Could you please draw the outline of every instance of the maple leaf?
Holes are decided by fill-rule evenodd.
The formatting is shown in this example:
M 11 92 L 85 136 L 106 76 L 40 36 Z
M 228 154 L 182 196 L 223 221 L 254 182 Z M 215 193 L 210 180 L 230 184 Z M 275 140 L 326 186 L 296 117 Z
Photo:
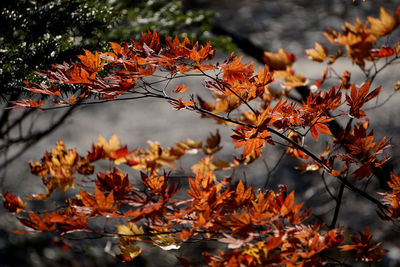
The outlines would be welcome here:
M 222 68 L 224 72 L 224 79 L 229 82 L 232 83 L 235 81 L 241 81 L 249 79 L 252 75 L 254 71 L 254 63 L 241 63 L 241 61 L 242 57 L 237 57 L 232 53 L 229 58 L 227 62 L 222 65 Z
M 208 60 L 213 58 L 215 54 L 215 49 L 211 46 L 211 42 L 206 42 L 208 43 L 204 46 L 200 46 L 196 43 L 190 52 L 189 57 L 191 59 L 199 63 L 205 60 Z
M 359 179 L 365 178 L 366 177 L 370 177 L 370 176 L 372 173 L 372 169 L 370 163 L 371 162 L 366 162 L 362 164 L 361 167 L 360 167 L 353 172 L 354 176 L 354 178 Z
M 396 51 L 392 48 L 388 46 L 384 46 L 379 49 L 373 49 L 370 51 L 371 55 L 371 56 L 379 58 L 389 57 L 396 54 Z
M 121 147 L 116 150 L 110 152 L 109 157 L 115 161 L 113 162 L 117 165 L 119 165 L 122 163 L 127 163 L 128 160 L 126 159 L 134 152 L 128 152 L 127 146 L 122 146 L 124 147 Z M 132 161 L 130 165 L 134 165 L 133 163 Z
M 316 42 L 315 44 L 315 48 L 313 49 L 308 49 L 307 48 L 306 53 L 311 60 L 318 62 L 323 62 L 327 56 L 327 48 Z
M 69 80 L 65 83 L 72 84 L 90 84 L 95 80 L 96 76 L 96 72 L 91 73 L 91 74 L 83 68 L 78 66 L 79 65 L 74 65 L 74 67 L 68 72 L 69 78 Z
M 225 161 L 220 159 L 221 160 L 213 160 L 213 155 L 209 155 L 211 156 L 202 157 L 196 164 L 192 165 L 191 169 L 193 173 L 197 173 L 199 172 L 205 175 L 206 174 L 210 172 L 212 172 L 216 170 L 220 170 L 229 169 L 230 165 Z
M 168 100 L 168 102 L 172 105 L 175 110 L 179 110 L 184 109 L 189 106 L 191 106 L 195 104 L 193 101 L 182 101 L 182 98 L 179 98 L 178 101 Z
M 188 58 L 190 54 L 193 47 L 193 43 L 192 41 L 188 39 L 187 35 L 185 34 L 182 42 L 181 43 L 177 35 L 175 37 L 173 41 L 167 36 L 165 40 L 166 40 L 167 46 L 171 57 L 182 56 L 186 56 L 184 57 Z
M 93 145 L 95 148 L 102 147 L 102 148 L 107 156 L 108 156 L 113 152 L 117 151 L 120 147 L 120 144 L 118 138 L 116 134 L 113 134 L 109 141 L 107 141 L 104 137 L 100 136 L 98 138 L 98 142 L 93 144 Z
M 301 173 L 305 173 L 311 171 L 316 171 L 320 169 L 321 167 L 321 166 L 315 163 L 309 163 L 311 164 L 304 163 L 306 164 L 302 164 L 298 166 L 293 167 L 297 170 L 300 170 Z
M 141 241 L 144 235 L 144 231 L 142 227 L 140 226 L 139 228 L 135 223 L 129 222 L 128 221 L 128 225 L 115 225 L 116 228 L 119 236 L 120 240 L 129 241 Z
M 14 104 L 14 106 L 8 107 L 5 109 L 11 109 L 16 107 L 31 108 L 36 108 L 41 107 L 44 103 L 42 99 L 39 99 L 38 103 L 31 99 L 23 99 L 25 100 L 8 101 L 12 104 Z
M 125 198 L 131 191 L 133 187 L 132 185 L 130 186 L 128 175 L 125 175 L 120 171 L 114 168 L 111 172 L 107 170 L 107 174 L 105 174 L 101 172 L 97 175 L 96 185 L 103 191 L 113 192 L 115 198 L 119 200 Z
M 263 58 L 263 60 L 270 69 L 271 70 L 285 70 L 293 64 L 296 60 L 294 54 L 291 54 L 284 50 L 285 49 L 280 48 L 278 52 L 279 53 L 274 53 L 266 51 L 264 51 Z
M 80 196 L 84 205 L 90 209 L 92 210 L 92 214 L 96 213 L 96 212 L 106 217 L 110 216 L 113 213 L 118 209 L 118 205 L 114 205 L 115 203 L 114 196 L 113 192 L 111 192 L 106 196 L 96 185 L 95 188 L 94 198 L 88 193 L 82 190 L 80 190 Z
M 55 87 L 53 83 L 51 85 L 51 87 L 50 87 L 43 83 L 39 84 L 28 82 L 30 81 L 26 81 L 23 83 L 25 83 L 27 87 L 24 88 L 34 93 L 38 93 L 48 95 L 57 95 L 57 96 L 61 95 L 60 90 L 59 88 Z
M 346 71 L 342 73 L 341 82 L 341 89 L 349 89 L 351 84 L 350 85 L 351 73 L 348 71 Z
M 393 190 L 393 194 L 399 194 L 400 192 L 400 177 L 396 175 L 393 173 L 391 173 L 390 178 L 391 176 L 391 181 L 388 181 L 388 183 L 389 187 Z
M 12 195 L 8 192 L 6 192 L 3 197 L 3 205 L 6 210 L 11 213 L 18 213 L 24 210 L 26 206 L 26 203 L 22 201 L 22 199 L 21 198 L 14 195 Z
M 267 130 L 262 130 L 254 129 L 242 126 L 238 126 L 234 131 L 234 134 L 231 136 L 234 142 L 236 143 L 235 148 L 238 148 L 244 146 L 243 153 L 243 158 L 247 157 L 251 153 L 254 151 L 256 152 L 256 156 L 260 156 L 261 150 L 264 146 L 266 142 L 271 142 L 272 138 Z
M 193 236 L 193 233 L 187 230 L 182 230 L 182 231 L 177 237 L 184 242 L 185 241 L 189 239 L 189 238 Z
M 247 101 L 249 101 L 258 97 L 261 97 L 265 92 L 269 90 L 269 85 L 274 81 L 273 74 L 267 65 L 265 65 L 263 70 L 260 66 L 257 75 L 253 77 L 249 80 L 250 84 L 248 91 Z
M 182 246 L 182 241 L 178 240 L 177 240 L 170 234 L 163 234 L 163 232 L 169 232 L 169 229 L 161 229 L 161 231 L 153 231 L 152 234 L 157 234 L 151 236 L 151 237 L 153 244 L 159 247 L 164 250 L 169 250 L 178 249 Z M 161 233 L 159 234 L 156 233 Z
M 242 180 L 239 180 L 239 182 L 236 188 L 234 200 L 238 208 L 239 207 L 243 207 L 246 202 L 250 201 L 254 193 L 251 187 L 248 187 L 246 190 Z
M 55 212 L 50 213 L 49 216 L 52 223 L 56 223 L 57 225 L 57 230 L 61 232 L 68 233 L 70 233 L 76 231 L 80 231 L 86 228 L 87 226 L 87 217 L 85 216 L 77 215 L 72 212 L 69 210 L 63 210 L 59 213 Z
M 164 208 L 165 203 L 164 199 L 160 198 L 158 202 L 154 203 L 155 202 L 151 202 L 147 203 L 139 209 L 133 210 L 135 211 L 129 210 L 129 211 L 125 213 L 125 217 L 131 217 L 135 219 L 133 220 L 138 220 L 142 218 L 151 218 L 155 219 L 155 218 L 159 219 L 162 216 Z
M 80 55 L 78 56 L 81 61 L 81 62 L 85 67 L 85 69 L 92 73 L 98 72 L 98 71 L 102 70 L 103 66 L 104 66 L 104 62 L 101 61 L 100 56 L 96 51 L 95 54 L 94 54 L 89 51 L 85 49 L 84 48 L 85 55 Z
M 91 167 L 88 163 L 86 159 L 82 158 L 77 152 L 76 149 L 67 149 L 63 141 L 59 140 L 57 143 L 56 148 L 53 148 L 50 153 L 46 151 L 45 155 L 40 162 L 30 162 L 31 171 L 32 173 L 41 177 L 43 183 L 46 187 L 47 194 L 37 194 L 29 199 L 42 199 L 46 198 L 55 190 L 59 188 L 63 195 L 69 187 L 74 187 L 74 174 L 79 171 L 86 171 L 90 172 Z
M 38 215 L 31 211 L 28 211 L 28 212 L 30 219 L 20 218 L 18 218 L 19 221 L 26 226 L 33 229 L 44 232 L 48 232 L 55 231 L 56 229 L 56 225 L 55 223 L 51 221 L 51 216 L 46 212 L 42 218 Z
M 400 89 L 400 81 L 397 81 L 395 85 L 395 89 L 394 87 L 395 91 L 399 91 Z
M 284 81 L 281 84 L 282 87 L 286 89 L 284 93 L 288 93 L 289 90 L 296 87 L 305 86 L 307 82 L 307 79 L 302 75 L 298 73 L 293 73 L 295 72 L 290 69 L 289 69 L 285 72 L 283 72 L 282 76 Z
M 194 199 L 191 202 L 193 203 L 191 207 L 180 213 L 180 217 L 189 214 L 195 215 L 196 220 L 193 224 L 193 227 L 212 228 L 215 224 L 215 220 L 220 212 L 223 212 L 224 208 L 226 202 L 230 201 L 231 190 L 227 189 L 222 192 L 222 184 L 216 184 L 214 178 L 214 174 L 210 172 L 204 175 L 198 172 L 195 179 L 189 178 L 189 185 L 190 189 L 186 191 L 189 196 Z M 193 211 L 197 211 L 194 214 Z
M 356 86 L 351 86 L 351 93 L 350 95 L 346 95 L 346 99 L 348 104 L 350 107 L 349 116 L 355 118 L 361 118 L 366 116 L 365 112 L 361 109 L 364 105 L 367 102 L 374 98 L 380 93 L 381 87 L 376 88 L 376 89 L 369 93 L 368 94 L 370 87 L 370 83 L 366 81 L 358 90 L 354 87 Z
M 387 253 L 388 251 L 384 249 L 379 248 L 381 244 L 381 242 L 375 244 L 371 243 L 372 239 L 369 228 L 367 228 L 365 233 L 359 232 L 360 238 L 351 235 L 350 237 L 353 243 L 354 244 L 348 245 L 343 245 L 338 247 L 344 251 L 355 250 L 354 258 L 358 261 L 363 261 L 367 262 L 378 261 L 381 259 L 381 255 Z
M 202 147 L 203 152 L 207 155 L 212 155 L 222 149 L 221 145 L 220 147 L 221 137 L 218 130 L 217 131 L 215 134 L 215 135 L 211 133 L 210 134 L 207 138 L 206 140 L 206 144 Z
M 389 13 L 385 8 L 381 7 L 380 8 L 380 18 L 368 17 L 368 20 L 371 25 L 371 33 L 377 37 L 381 37 L 386 35 L 392 32 L 398 25 L 398 20 Z
M 336 45 L 345 45 L 348 53 L 348 57 L 354 62 L 362 68 L 366 67 L 365 66 L 365 60 L 372 60 L 369 52 L 375 42 L 377 37 L 371 33 L 369 22 L 363 23 L 357 17 L 356 23 L 353 25 L 346 22 L 342 29 L 341 34 L 329 28 L 328 28 L 327 32 L 323 33 L 329 42 Z
M 120 44 L 113 42 L 111 42 L 109 43 L 113 50 L 116 56 L 119 57 L 126 55 L 126 50 L 127 50 L 124 46 L 123 48 Z
M 333 120 L 333 118 L 329 118 L 325 116 L 321 116 L 321 117 L 315 119 L 310 129 L 311 134 L 317 142 L 318 140 L 318 136 L 319 136 L 318 132 L 320 132 L 326 134 L 332 135 L 332 134 L 329 128 L 325 123 L 329 122 L 329 121 Z
M 141 254 L 142 250 L 141 248 L 132 243 L 121 243 L 121 244 L 119 247 L 122 254 L 118 255 L 116 255 L 116 258 L 124 262 L 126 261 L 130 261 L 137 257 L 137 256 Z
M 395 220 L 400 221 L 400 177 L 396 175 L 393 173 L 391 173 L 390 176 L 391 179 L 387 183 L 392 190 L 392 193 L 378 193 L 385 196 L 384 197 L 381 201 L 387 207 L 384 209 L 382 208 L 380 209 L 381 213 L 378 213 L 381 219 L 390 221 Z
M 173 91 L 173 92 L 178 93 L 182 93 L 186 91 L 187 90 L 187 86 L 183 84 L 181 85 L 183 86 L 176 86 L 174 90 Z
M 155 54 L 159 52 L 161 48 L 159 35 L 158 34 L 154 29 L 152 33 L 149 29 L 146 33 L 142 33 L 140 42 L 139 40 L 134 42 L 134 46 L 136 50 L 145 51 L 146 49 L 149 56 L 151 53 L 155 53 Z
M 154 170 L 150 175 L 144 174 L 146 173 L 141 172 L 141 178 L 143 182 L 144 185 L 150 190 L 154 191 L 156 195 L 157 194 L 161 194 L 162 190 L 167 186 L 168 180 L 166 176 L 165 175 L 159 176 L 157 174 Z

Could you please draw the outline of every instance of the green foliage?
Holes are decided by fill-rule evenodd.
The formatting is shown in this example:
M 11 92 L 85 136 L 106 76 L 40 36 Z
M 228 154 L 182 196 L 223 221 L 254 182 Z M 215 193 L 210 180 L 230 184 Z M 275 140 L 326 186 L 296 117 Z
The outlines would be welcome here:
M 47 67 L 51 63 L 63 61 L 85 48 L 104 46 L 103 32 L 115 25 L 117 13 L 108 5 L 106 0 L 95 1 L 75 0 L 44 0 L 22 1 L 6 0 L 1 3 L 1 11 L 0 24 L 2 25 L 0 37 L 0 67 L 0 81 L 2 85 L 0 93 L 3 97 L 8 94 L 19 92 L 24 80 L 32 78 L 34 70 Z
M 185 34 L 191 39 L 197 40 L 203 43 L 211 39 L 213 45 L 226 51 L 231 51 L 237 48 L 232 42 L 231 38 L 227 36 L 222 36 L 214 37 L 211 33 L 213 20 L 217 17 L 217 13 L 213 10 L 184 10 L 181 1 L 176 1 L 161 0 L 157 1 L 151 0 L 124 0 L 115 2 L 115 8 L 121 11 L 123 17 L 119 23 L 120 27 L 112 31 L 111 35 L 111 39 L 118 41 L 123 40 L 131 40 L 136 38 L 140 38 L 139 34 L 148 30 L 156 29 L 161 36 L 175 36 L 184 37 Z

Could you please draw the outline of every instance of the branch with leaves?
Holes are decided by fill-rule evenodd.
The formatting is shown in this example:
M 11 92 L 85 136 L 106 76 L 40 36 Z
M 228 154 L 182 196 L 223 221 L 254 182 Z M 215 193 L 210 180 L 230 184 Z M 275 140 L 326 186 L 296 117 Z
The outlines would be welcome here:
M 85 50 L 76 63 L 54 64 L 51 69 L 37 72 L 47 80 L 41 84 L 26 81 L 26 89 L 45 97 L 12 101 L 13 107 L 34 108 L 43 110 L 142 98 L 155 98 L 165 100 L 176 110 L 186 110 L 198 113 L 204 118 L 214 119 L 217 123 L 235 126 L 231 137 L 236 149 L 244 148 L 229 161 L 216 158 L 216 153 L 221 150 L 219 133 L 212 134 L 203 142 L 189 139 L 167 149 L 156 143 L 149 143 L 149 148 L 131 150 L 120 144 L 115 135 L 108 141 L 101 137 L 85 155 L 79 155 L 75 149 L 67 149 L 62 140 L 38 162 L 30 162 L 32 173 L 40 177 L 47 192 L 33 194 L 29 200 L 47 200 L 56 189 L 64 193 L 76 186 L 80 189 L 75 197 L 66 197 L 65 203 L 42 214 L 29 210 L 21 198 L 6 193 L 4 205 L 11 213 L 17 213 L 22 224 L 38 232 L 54 232 L 67 239 L 80 232 L 96 236 L 118 238 L 120 251 L 116 258 L 124 261 L 131 260 L 142 252 L 141 243 L 148 242 L 167 250 L 180 248 L 181 244 L 190 240 L 213 240 L 227 245 L 227 249 L 216 255 L 203 253 L 204 261 L 212 266 L 229 265 L 263 266 L 268 265 L 319 265 L 336 262 L 328 253 L 336 248 L 355 251 L 354 260 L 376 261 L 387 251 L 372 243 L 370 232 L 360 233 L 361 238 L 352 237 L 353 244 L 344 244 L 343 228 L 337 225 L 345 187 L 349 189 L 377 207 L 383 220 L 398 221 L 399 216 L 398 177 L 392 173 L 390 185 L 392 193 L 383 193 L 384 198 L 379 200 L 359 187 L 358 182 L 370 179 L 374 169 L 381 167 L 390 158 L 385 154 L 390 145 L 390 139 L 384 138 L 376 141 L 367 116 L 365 105 L 378 96 L 382 89 L 371 87 L 376 75 L 399 58 L 400 41 L 393 48 L 387 44 L 382 47 L 378 40 L 394 31 L 400 23 L 400 11 L 393 15 L 381 8 L 380 18 L 369 18 L 366 23 L 346 24 L 340 33 L 330 29 L 324 35 L 335 45 L 344 45 L 349 58 L 364 71 L 366 79 L 360 86 L 351 81 L 351 72 L 336 75 L 333 66 L 336 60 L 344 54 L 341 50 L 329 57 L 326 48 L 319 44 L 306 52 L 311 59 L 328 65 L 321 78 L 312 85 L 308 97 L 300 103 L 292 100 L 290 94 L 294 87 L 304 86 L 308 79 L 291 69 L 296 57 L 283 49 L 276 53 L 264 52 L 265 67 L 254 71 L 254 64 L 245 62 L 233 53 L 223 62 L 210 61 L 215 56 L 215 50 L 209 43 L 202 45 L 187 38 L 161 39 L 156 31 L 144 33 L 139 41 L 110 44 L 112 50 L 105 52 L 92 52 Z M 288 193 L 285 185 L 278 190 L 255 189 L 239 180 L 236 184 L 229 178 L 222 178 L 217 174 L 221 170 L 234 170 L 245 164 L 250 164 L 261 157 L 268 144 L 284 146 L 287 155 L 303 161 L 299 171 L 320 171 L 324 182 L 324 176 L 329 175 L 342 185 L 335 199 L 335 209 L 330 223 L 308 223 L 311 212 L 302 208 L 302 204 L 295 204 L 294 192 Z M 171 181 L 168 169 L 173 170 L 175 162 L 188 153 L 203 153 L 203 158 L 191 167 L 192 175 L 188 178 L 189 188 L 183 193 L 179 185 Z M 204 90 L 195 94 L 183 83 L 171 89 L 170 82 L 194 78 L 204 78 Z M 140 182 L 135 184 L 116 166 L 122 164 L 140 172 Z M 321 141 L 321 134 L 330 142 L 323 153 L 313 152 L 312 143 Z M 333 138 L 328 124 L 334 120 L 348 122 Z M 98 160 L 108 160 L 112 166 L 108 171 L 94 173 Z M 328 89 L 323 89 L 323 82 L 333 74 L 339 82 Z M 88 223 L 99 217 L 107 218 L 103 227 L 97 228 Z M 386 60 L 384 67 L 377 68 L 375 63 L 380 60 Z M 64 92 L 65 87 L 71 87 L 74 93 L 67 96 Z M 285 89 L 278 91 L 272 87 L 278 82 Z M 209 93 L 212 100 L 205 100 L 204 93 Z M 325 182 L 329 196 L 333 195 Z

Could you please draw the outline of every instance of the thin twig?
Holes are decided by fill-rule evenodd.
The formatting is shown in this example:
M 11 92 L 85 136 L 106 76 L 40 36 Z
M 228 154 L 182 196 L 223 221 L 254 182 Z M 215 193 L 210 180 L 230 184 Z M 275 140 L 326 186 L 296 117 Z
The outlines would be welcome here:
M 332 199 L 336 200 L 336 198 L 330 190 L 328 184 L 326 183 L 325 176 L 325 172 L 322 172 L 322 175 L 321 175 L 325 188 L 327 192 L 330 196 Z
M 339 215 L 339 213 L 341 206 L 345 184 L 341 182 L 338 194 L 336 198 L 336 205 L 333 218 L 332 217 L 332 221 L 330 225 L 330 229 L 332 229 L 336 227 L 336 223 Z
M 203 73 L 203 75 L 211 79 L 220 84 L 225 88 L 228 90 L 241 100 L 257 117 L 257 112 L 252 108 L 246 100 L 245 100 L 228 86 L 223 82 L 221 82 L 215 78 L 207 74 L 202 70 L 198 67 L 196 66 L 197 69 Z

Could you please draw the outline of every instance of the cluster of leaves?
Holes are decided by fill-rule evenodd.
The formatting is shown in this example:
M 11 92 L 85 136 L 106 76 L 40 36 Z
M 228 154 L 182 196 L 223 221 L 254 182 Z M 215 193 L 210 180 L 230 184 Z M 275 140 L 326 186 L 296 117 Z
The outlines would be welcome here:
M 288 193 L 286 187 L 282 186 L 279 192 L 255 190 L 239 181 L 235 187 L 228 178 L 218 183 L 213 172 L 209 170 L 205 175 L 200 168 L 195 178 L 189 178 L 189 189 L 185 191 L 189 198 L 182 200 L 175 197 L 181 187 L 170 182 L 168 174 L 156 174 L 163 165 L 169 165 L 186 152 L 196 149 L 212 155 L 219 149 L 219 138 L 217 134 L 209 137 L 204 145 L 200 142 L 187 141 L 178 143 L 173 147 L 166 149 L 157 144 L 150 144 L 150 148 L 144 151 L 138 148 L 130 152 L 126 146 L 121 146 L 115 135 L 108 141 L 101 137 L 84 156 L 79 155 L 75 149 L 67 149 L 62 141 L 58 142 L 57 146 L 45 155 L 40 162 L 31 163 L 32 173 L 40 176 L 47 190 L 47 194 L 33 194 L 30 199 L 46 199 L 56 188 L 64 192 L 79 180 L 78 175 L 88 176 L 94 172 L 94 163 L 99 160 L 108 160 L 116 164 L 125 164 L 135 169 L 141 169 L 142 190 L 136 189 L 127 175 L 114 167 L 105 173 L 99 172 L 94 182 L 94 194 L 81 189 L 75 197 L 69 197 L 63 208 L 45 212 L 43 216 L 35 212 L 26 209 L 26 204 L 18 197 L 6 193 L 4 205 L 9 212 L 20 214 L 27 211 L 28 217 L 19 217 L 20 222 L 31 229 L 44 232 L 53 231 L 62 236 L 67 236 L 77 232 L 91 233 L 119 237 L 121 254 L 116 257 L 124 261 L 133 259 L 143 250 L 136 245 L 141 241 L 149 241 L 165 250 L 179 248 L 182 242 L 193 239 L 209 238 L 227 244 L 233 251 L 219 256 L 205 255 L 206 263 L 215 264 L 224 262 L 250 265 L 280 263 L 285 264 L 322 263 L 320 252 L 343 243 L 343 236 L 340 228 L 323 230 L 321 225 L 306 226 L 302 223 L 311 215 L 309 211 L 302 210 L 302 204 L 294 204 L 294 192 Z M 127 225 L 115 225 L 116 233 L 107 229 L 100 231 L 90 227 L 90 221 L 99 216 L 114 219 L 122 218 L 127 221 Z M 138 224 L 146 225 L 146 232 Z
M 342 32 L 336 32 L 335 30 L 329 29 L 324 34 L 328 41 L 335 45 L 344 45 L 346 49 L 348 57 L 352 59 L 352 61 L 364 69 L 366 61 L 371 61 L 375 58 L 380 58 L 389 57 L 399 52 L 400 46 L 398 43 L 394 49 L 386 42 L 384 46 L 379 47 L 378 39 L 391 33 L 400 23 L 400 10 L 397 10 L 393 16 L 381 6 L 380 11 L 380 18 L 368 17 L 367 21 L 363 23 L 358 18 L 354 25 L 347 23 L 342 27 Z M 342 53 L 339 50 L 338 53 Z
M 265 67 L 254 71 L 254 64 L 245 62 L 233 53 L 223 62 L 211 62 L 216 50 L 208 43 L 202 46 L 186 37 L 161 40 L 156 31 L 144 33 L 139 41 L 110 44 L 112 50 L 105 52 L 85 52 L 76 63 L 54 64 L 51 69 L 39 72 L 47 81 L 42 83 L 26 82 L 26 89 L 45 98 L 12 101 L 14 107 L 49 109 L 89 103 L 100 103 L 117 99 L 157 98 L 167 100 L 175 110 L 185 109 L 199 113 L 203 117 L 215 119 L 218 123 L 236 126 L 231 136 L 236 148 L 243 148 L 241 155 L 234 157 L 230 163 L 213 159 L 220 148 L 219 134 L 211 135 L 205 143 L 188 140 L 166 150 L 156 143 L 150 143 L 148 150 L 136 149 L 131 151 L 125 146 L 121 146 L 115 136 L 108 141 L 101 137 L 84 157 L 75 150 L 67 150 L 62 141 L 39 162 L 31 163 L 32 173 L 40 176 L 47 193 L 31 195 L 30 199 L 45 200 L 57 189 L 64 193 L 79 181 L 84 185 L 76 196 L 67 198 L 63 207 L 42 215 L 26 209 L 24 202 L 16 196 L 6 195 L 4 205 L 10 212 L 26 212 L 27 216 L 18 217 L 22 224 L 37 231 L 53 231 L 62 236 L 83 232 L 119 238 L 121 253 L 115 257 L 128 261 L 143 252 L 138 243 L 145 241 L 165 249 L 177 249 L 184 241 L 210 239 L 227 244 L 229 251 L 221 251 L 219 255 L 203 254 L 205 262 L 213 266 L 232 265 L 285 265 L 289 266 L 320 265 L 331 261 L 324 251 L 343 244 L 342 230 L 336 223 L 344 186 L 378 206 L 384 219 L 399 220 L 399 178 L 393 174 L 390 186 L 394 193 L 385 193 L 382 202 L 357 187 L 356 181 L 367 179 L 389 159 L 381 154 L 391 145 L 385 138 L 375 142 L 364 108 L 367 103 L 379 95 L 381 88 L 370 89 L 374 78 L 382 69 L 399 58 L 400 42 L 388 53 L 382 51 L 378 39 L 392 32 L 399 25 L 400 9 L 393 16 L 382 8 L 380 18 L 370 18 L 363 24 L 358 19 L 355 26 L 346 23 L 342 34 L 329 29 L 325 36 L 335 44 L 346 45 L 347 54 L 366 74 L 367 80 L 360 86 L 351 81 L 351 74 L 347 72 L 334 76 L 341 82 L 326 90 L 322 89 L 324 82 L 334 71 L 332 66 L 343 53 L 339 51 L 330 57 L 326 48 L 319 44 L 305 52 L 314 60 L 328 65 L 321 78 L 312 85 L 307 100 L 297 103 L 289 98 L 293 88 L 304 85 L 308 79 L 291 69 L 296 57 L 283 49 L 276 53 L 266 51 L 264 55 Z M 215 171 L 235 168 L 242 164 L 249 164 L 261 157 L 265 144 L 282 144 L 287 143 L 287 154 L 304 161 L 302 171 L 319 170 L 336 178 L 341 186 L 336 202 L 335 213 L 329 228 L 320 223 L 309 225 L 305 221 L 311 213 L 301 209 L 302 204 L 294 204 L 294 192 L 288 193 L 284 185 L 277 193 L 270 190 L 256 190 L 240 181 L 235 186 L 229 178 L 220 179 Z M 191 168 L 196 177 L 188 179 L 189 187 L 183 199 L 177 197 L 180 187 L 171 181 L 164 168 L 173 168 L 173 163 L 186 154 L 201 151 L 205 156 Z M 360 238 L 352 237 L 353 244 L 342 245 L 340 249 L 355 251 L 355 260 L 377 261 L 386 251 L 373 243 L 368 229 Z M 97 160 L 108 160 L 115 165 L 123 164 L 140 171 L 141 188 L 137 188 L 121 170 L 113 168 L 104 173 L 98 171 L 96 179 L 91 178 Z M 204 77 L 205 90 L 211 93 L 212 100 L 207 100 L 202 96 L 188 93 L 189 89 L 184 83 L 172 89 L 167 86 L 171 80 Z M 309 133 L 318 142 L 321 133 L 331 138 L 329 146 L 321 153 L 312 152 L 304 143 Z M 347 122 L 347 126 L 333 136 L 329 124 L 339 118 Z M 102 230 L 90 228 L 89 221 L 98 217 L 109 218 Z M 384 57 L 387 63 L 380 69 L 367 68 L 367 61 L 375 62 Z M 107 226 L 111 221 L 123 218 L 127 221 L 126 225 Z M 63 86 L 73 86 L 74 94 L 65 97 Z M 280 83 L 285 90 L 274 90 L 270 84 Z M 87 190 L 88 183 L 93 183 L 93 191 Z

